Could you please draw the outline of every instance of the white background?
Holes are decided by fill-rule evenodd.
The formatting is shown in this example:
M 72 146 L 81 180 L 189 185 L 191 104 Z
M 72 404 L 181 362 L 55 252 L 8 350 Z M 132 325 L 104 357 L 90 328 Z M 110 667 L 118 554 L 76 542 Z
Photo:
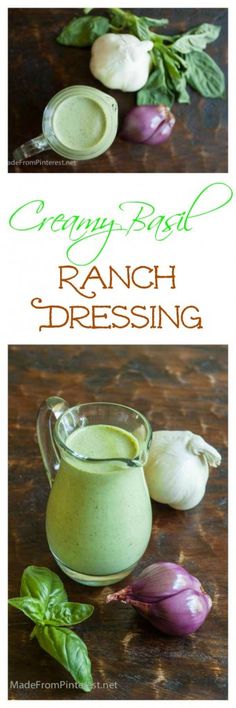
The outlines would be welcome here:
M 33 297 L 40 297 L 46 303 L 92 305 L 94 301 L 77 300 L 71 289 L 58 291 L 58 265 L 67 263 L 65 252 L 69 239 L 61 234 L 56 236 L 48 232 L 13 232 L 7 224 L 11 212 L 22 203 L 35 199 L 45 199 L 45 215 L 62 212 L 69 215 L 76 213 L 89 217 L 100 215 L 118 217 L 117 204 L 129 200 L 146 201 L 155 205 L 157 213 L 173 214 L 187 208 L 200 190 L 212 182 L 223 181 L 236 190 L 235 179 L 235 88 L 236 64 L 234 56 L 236 31 L 235 2 L 214 2 L 198 3 L 198 7 L 229 7 L 229 70 L 230 90 L 229 113 L 229 174 L 134 175 L 104 174 L 66 174 L 7 174 L 7 91 L 6 62 L 1 61 L 1 197 L 1 392 L 1 449 L 4 453 L 4 463 L 1 467 L 3 495 L 1 520 L 2 528 L 2 567 L 4 571 L 4 583 L 2 587 L 1 618 L 4 624 L 4 651 L 2 641 L 1 673 L 7 699 L 6 601 L 7 595 L 7 463 L 7 347 L 9 343 L 25 344 L 66 343 L 70 344 L 87 343 L 96 344 L 103 343 L 202 344 L 228 344 L 230 357 L 230 432 L 233 446 L 230 450 L 231 467 L 233 471 L 234 444 L 233 423 L 235 419 L 235 360 L 236 350 L 234 337 L 235 325 L 235 207 L 233 203 L 216 213 L 198 220 L 191 233 L 181 232 L 162 242 L 157 242 L 144 231 L 142 239 L 133 234 L 129 238 L 113 237 L 96 264 L 104 277 L 109 264 L 121 271 L 124 265 L 159 264 L 161 272 L 168 271 L 169 264 L 176 265 L 176 290 L 169 290 L 166 284 L 160 285 L 160 291 L 148 290 L 127 291 L 118 285 L 115 291 L 99 291 L 97 302 L 104 304 L 162 304 L 167 310 L 171 303 L 183 305 L 194 304 L 198 306 L 203 319 L 203 329 L 177 329 L 170 325 L 160 330 L 139 329 L 111 330 L 55 329 L 39 332 L 38 328 L 43 319 L 41 313 L 31 308 L 30 302 Z M 235 657 L 235 630 L 231 629 L 235 615 L 235 574 L 233 563 L 230 575 L 231 635 L 231 657 L 230 704 L 235 697 L 235 683 L 233 675 L 233 653 Z M 7 2 L 1 1 L 1 34 L 0 45 L 7 57 Z M 49 2 L 12 2 L 10 7 L 66 7 L 65 1 Z M 235 475 L 230 474 L 230 515 L 233 526 L 233 505 L 231 498 L 235 498 Z M 162 2 L 162 7 L 192 7 L 192 2 Z M 123 3 L 122 7 L 143 7 L 144 3 Z M 117 5 L 113 1 L 93 4 L 97 7 Z M 78 7 L 77 3 L 70 0 L 69 7 Z M 155 7 L 158 3 L 148 2 L 148 7 Z

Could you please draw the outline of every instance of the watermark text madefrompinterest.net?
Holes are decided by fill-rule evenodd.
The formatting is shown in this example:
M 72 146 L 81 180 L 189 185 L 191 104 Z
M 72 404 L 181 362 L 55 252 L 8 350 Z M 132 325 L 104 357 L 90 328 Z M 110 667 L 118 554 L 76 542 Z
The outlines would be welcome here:
M 80 684 L 69 680 L 63 681 L 46 682 L 40 680 L 34 681 L 30 680 L 23 682 L 17 680 L 15 681 L 11 680 L 9 686 L 10 690 L 25 690 L 29 689 L 33 690 L 42 689 L 40 690 L 71 689 L 79 689 L 81 688 Z M 118 684 L 115 680 L 115 682 L 94 682 L 91 689 L 104 689 L 115 690 L 118 688 Z

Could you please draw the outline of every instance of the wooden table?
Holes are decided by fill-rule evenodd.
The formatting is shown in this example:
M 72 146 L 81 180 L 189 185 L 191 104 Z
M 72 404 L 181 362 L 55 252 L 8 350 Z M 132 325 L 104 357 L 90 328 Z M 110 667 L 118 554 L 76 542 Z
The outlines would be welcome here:
M 92 662 L 95 688 L 90 695 L 71 688 L 27 688 L 27 681 L 48 683 L 71 680 L 69 674 L 41 650 L 36 640 L 29 642 L 32 623 L 21 613 L 11 607 L 9 636 L 10 650 L 10 699 L 183 699 L 227 699 L 226 668 L 227 623 L 227 537 L 226 522 L 227 488 L 227 347 L 216 346 L 11 346 L 10 351 L 9 371 L 10 381 L 10 450 L 9 509 L 10 541 L 9 546 L 10 580 L 9 596 L 18 596 L 22 570 L 29 564 L 49 567 L 61 576 L 71 600 L 92 603 L 96 607 L 93 616 L 78 628 L 88 647 Z M 181 639 L 163 635 L 137 615 L 133 608 L 117 604 L 105 605 L 108 588 L 88 588 L 76 584 L 60 572 L 49 552 L 45 535 L 44 522 L 48 488 L 35 436 L 35 421 L 37 409 L 43 399 L 52 394 L 62 396 L 72 403 L 104 400 L 131 405 L 146 414 L 154 429 L 189 429 L 206 437 L 222 454 L 222 467 L 211 471 L 206 494 L 201 504 L 188 512 L 177 511 L 165 505 L 153 503 L 153 531 L 149 547 L 133 575 L 155 560 L 167 560 L 181 563 L 193 574 L 198 576 L 213 599 L 213 608 L 206 622 L 198 632 Z M 16 681 L 26 684 L 25 688 L 13 688 Z
M 44 108 L 51 97 L 66 86 L 76 84 L 87 84 L 103 89 L 102 85 L 94 79 L 89 70 L 90 48 L 83 49 L 61 46 L 55 40 L 61 30 L 75 15 L 79 16 L 83 11 L 72 9 L 15 9 L 9 9 L 9 172 L 141 172 L 227 172 L 227 101 L 219 99 L 205 99 L 190 89 L 191 97 L 191 105 L 175 104 L 173 109 L 176 119 L 176 124 L 170 140 L 160 147 L 145 146 L 124 142 L 118 137 L 107 152 L 94 160 L 79 162 L 67 161 L 51 151 L 42 153 L 20 165 L 12 164 L 13 150 L 21 144 L 41 133 L 41 121 Z M 183 32 L 188 28 L 207 22 L 219 24 L 222 28 L 220 36 L 216 42 L 208 45 L 208 52 L 219 64 L 226 74 L 227 56 L 227 9 L 148 9 L 135 11 L 149 16 L 169 19 L 169 29 L 161 28 L 161 32 L 174 34 Z M 135 94 L 106 90 L 117 99 L 119 107 L 120 125 L 124 116 L 135 103 Z

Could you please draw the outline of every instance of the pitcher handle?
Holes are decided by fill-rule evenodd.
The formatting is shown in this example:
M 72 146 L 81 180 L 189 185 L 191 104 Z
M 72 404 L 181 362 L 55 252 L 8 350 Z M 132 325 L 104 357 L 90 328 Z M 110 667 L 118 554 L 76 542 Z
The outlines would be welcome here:
M 47 140 L 43 134 L 40 135 L 33 139 L 32 139 L 15 149 L 13 153 L 13 157 L 15 161 L 22 161 L 25 159 L 47 150 L 51 148 Z
M 36 429 L 38 442 L 43 462 L 50 487 L 52 487 L 54 476 L 60 465 L 60 459 L 53 438 L 53 425 L 58 418 L 71 406 L 61 397 L 50 397 L 42 403 L 38 411 Z

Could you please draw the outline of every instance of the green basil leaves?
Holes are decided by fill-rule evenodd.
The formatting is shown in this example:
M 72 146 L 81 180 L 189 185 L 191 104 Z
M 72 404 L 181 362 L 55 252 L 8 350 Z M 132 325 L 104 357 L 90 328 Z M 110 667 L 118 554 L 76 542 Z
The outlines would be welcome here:
M 212 58 L 204 52 L 195 51 L 186 56 L 187 64 L 187 80 L 189 84 L 203 96 L 209 98 L 216 98 L 224 96 L 225 88 L 224 74 Z
M 68 670 L 81 689 L 87 692 L 91 691 L 93 682 L 91 672 L 91 663 L 88 654 L 86 645 L 76 633 L 64 627 L 57 628 L 53 626 L 43 626 L 38 625 L 36 629 L 35 634 L 42 649 L 43 649 L 61 664 L 64 668 Z
M 59 605 L 52 605 L 46 613 L 46 622 L 48 625 L 61 626 L 77 625 L 77 624 L 82 622 L 92 615 L 93 611 L 93 606 L 85 604 L 68 602 L 64 602 Z
M 23 572 L 21 580 L 20 595 L 24 597 L 27 596 L 39 600 L 46 611 L 48 604 L 56 604 L 69 600 L 63 584 L 59 577 L 55 573 L 44 567 L 32 566 L 28 566 Z
M 39 600 L 33 598 L 27 597 L 20 597 L 18 598 L 12 598 L 9 602 L 10 605 L 22 611 L 29 618 L 36 623 L 41 623 L 43 620 L 43 611 Z
M 220 26 L 208 23 L 204 23 L 185 32 L 181 35 L 158 34 L 158 27 L 168 24 L 168 20 L 135 15 L 132 11 L 126 11 L 120 8 L 109 8 L 103 12 L 108 15 L 103 17 L 89 14 L 91 9 L 84 10 L 84 17 L 74 18 L 62 31 L 57 39 L 60 44 L 83 47 L 92 45 L 96 38 L 108 32 L 114 32 L 131 33 L 141 40 L 152 40 L 153 48 L 151 52 L 152 66 L 147 83 L 137 94 L 137 105 L 158 104 L 162 103 L 171 108 L 174 102 L 185 103 L 190 103 L 190 96 L 187 89 L 187 84 L 206 98 L 223 98 L 225 91 L 225 81 L 223 72 L 209 55 L 204 51 L 209 43 L 214 42 L 219 36 L 221 30 Z
M 10 599 L 8 604 L 20 610 L 36 624 L 30 636 L 37 638 L 41 647 L 68 670 L 81 689 L 85 691 L 90 691 L 93 684 L 91 672 L 91 665 L 86 646 L 79 636 L 67 627 L 76 625 L 90 617 L 94 609 L 92 605 L 69 602 L 61 579 L 52 571 L 44 567 L 29 566 L 24 570 L 21 581 L 20 597 Z
M 205 23 L 201 25 L 195 29 L 189 31 L 181 36 L 173 43 L 172 47 L 179 52 L 184 54 L 188 54 L 193 50 L 204 50 L 208 43 L 215 41 L 218 37 L 220 33 L 220 27 L 215 25 Z
M 150 75 L 148 80 L 146 84 L 142 89 L 138 91 L 137 96 L 137 105 L 153 105 L 164 104 L 171 108 L 174 102 L 175 96 L 171 86 L 167 84 L 166 75 L 165 70 L 164 63 L 161 56 L 159 62 L 159 67 L 153 71 Z
M 107 10 L 110 19 L 100 16 L 88 16 L 88 11 L 83 10 L 87 17 L 74 18 L 65 26 L 57 38 L 57 43 L 69 46 L 85 47 L 91 46 L 96 39 L 110 31 L 114 31 L 129 32 L 135 35 L 140 39 L 146 39 L 149 35 L 149 27 L 160 26 L 167 24 L 168 20 L 158 20 L 145 17 L 137 17 L 131 12 L 126 12 L 117 8 Z
M 199 32 L 195 29 L 195 34 L 186 34 L 167 47 L 164 43 L 153 50 L 154 67 L 145 86 L 137 94 L 137 104 L 154 104 L 162 103 L 171 108 L 175 100 L 181 103 L 190 103 L 190 96 L 187 89 L 187 84 L 207 98 L 223 98 L 225 91 L 225 81 L 223 72 L 216 63 L 201 47 L 206 46 L 206 42 L 214 41 L 219 35 L 220 28 L 213 25 L 200 25 Z
M 98 37 L 104 35 L 109 30 L 109 20 L 104 17 L 97 16 L 95 17 L 89 17 L 73 18 L 71 22 L 64 28 L 57 38 L 57 42 L 60 44 L 69 46 L 84 47 L 91 46 Z

